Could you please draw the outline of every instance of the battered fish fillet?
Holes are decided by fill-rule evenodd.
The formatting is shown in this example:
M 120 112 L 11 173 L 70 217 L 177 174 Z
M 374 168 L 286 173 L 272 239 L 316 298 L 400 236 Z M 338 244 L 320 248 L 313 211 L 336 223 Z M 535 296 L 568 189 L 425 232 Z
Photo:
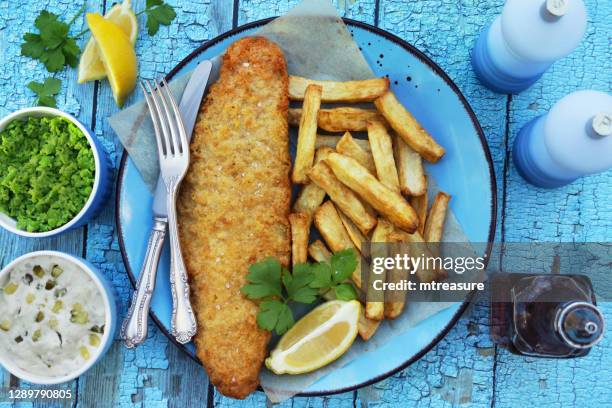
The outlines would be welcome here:
M 256 322 L 257 304 L 241 295 L 240 288 L 244 285 L 249 265 L 270 256 L 279 258 L 284 265 L 288 265 L 290 258 L 290 229 L 288 221 L 291 191 L 289 175 L 290 163 L 288 128 L 288 78 L 284 56 L 277 45 L 264 38 L 254 37 L 240 40 L 231 45 L 224 56 L 219 80 L 212 86 L 200 110 L 191 145 L 191 165 L 183 182 L 178 202 L 181 244 L 189 275 L 193 306 L 197 317 L 198 331 L 195 340 L 198 356 L 203 363 L 211 381 L 223 395 L 242 399 L 257 388 L 259 371 L 266 354 L 270 333 L 259 328 Z

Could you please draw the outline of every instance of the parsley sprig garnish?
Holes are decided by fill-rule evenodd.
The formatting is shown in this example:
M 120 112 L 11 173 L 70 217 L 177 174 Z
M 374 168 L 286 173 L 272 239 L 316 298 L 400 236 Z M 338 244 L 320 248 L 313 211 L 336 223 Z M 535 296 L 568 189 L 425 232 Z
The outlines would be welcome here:
M 176 14 L 172 6 L 167 4 L 162 0 L 146 0 L 146 9 L 136 14 L 139 15 L 145 12 L 147 16 L 146 25 L 149 35 L 152 36 L 158 32 L 160 25 L 170 25 L 172 21 L 176 16 Z
M 81 51 L 76 41 L 77 37 L 73 37 L 69 35 L 70 27 L 77 17 L 82 14 L 84 10 L 84 5 L 70 22 L 66 23 L 59 20 L 59 16 L 53 13 L 43 10 L 36 19 L 34 24 L 40 33 L 27 32 L 23 37 L 24 42 L 21 47 L 21 55 L 29 57 L 41 61 L 49 72 L 58 72 L 65 66 L 76 67 L 78 63 L 78 58 Z
M 56 73 L 67 67 L 75 68 L 78 64 L 81 50 L 76 41 L 90 30 L 86 29 L 75 35 L 70 35 L 70 30 L 76 19 L 84 13 L 86 6 L 85 2 L 69 22 L 62 21 L 58 15 L 45 10 L 41 11 L 35 20 L 34 25 L 38 32 L 28 32 L 23 35 L 23 42 L 21 46 L 21 55 L 40 61 L 49 73 Z M 162 0 L 147 0 L 145 9 L 135 14 L 137 15 L 146 14 L 147 18 L 146 23 L 148 33 L 151 37 L 158 32 L 160 25 L 170 25 L 176 16 L 174 8 Z M 55 97 L 59 90 L 55 91 L 56 85 L 61 86 L 61 81 L 50 76 L 43 83 L 32 81 L 27 86 L 38 95 L 37 104 L 45 106 L 56 106 Z
M 37 101 L 37 105 L 42 106 L 52 107 L 56 107 L 55 95 L 59 93 L 61 86 L 61 80 L 57 79 L 58 78 L 49 77 L 42 83 L 32 81 L 26 86 L 33 91 L 38 97 Z
M 347 282 L 357 265 L 357 258 L 354 249 L 347 249 L 334 254 L 329 262 L 309 263 L 298 264 L 293 267 L 293 273 L 281 266 L 279 260 L 271 257 L 250 266 L 247 278 L 248 283 L 241 288 L 241 292 L 250 299 L 260 299 L 259 310 L 257 317 L 258 326 L 264 330 L 273 331 L 280 335 L 284 334 L 295 323 L 293 313 L 290 307 L 291 302 L 306 304 L 312 304 L 321 296 L 333 294 L 335 298 L 342 300 L 352 300 L 358 297 L 353 285 Z

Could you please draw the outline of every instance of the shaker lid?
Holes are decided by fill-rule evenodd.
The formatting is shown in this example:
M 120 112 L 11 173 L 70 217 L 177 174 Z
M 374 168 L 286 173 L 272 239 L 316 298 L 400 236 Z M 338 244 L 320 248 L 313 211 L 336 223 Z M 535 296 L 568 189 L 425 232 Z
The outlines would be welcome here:
M 553 106 L 546 117 L 544 125 L 544 142 L 551 158 L 560 166 L 582 174 L 589 174 L 604 171 L 612 166 L 612 138 L 601 134 L 609 131 L 611 125 L 606 122 L 605 114 L 602 119 L 601 112 L 612 113 L 612 96 L 604 92 L 589 90 L 584 90 L 572 93 L 564 97 Z
M 608 112 L 600 112 L 593 117 L 592 121 L 592 125 L 594 132 L 600 136 L 608 136 L 612 135 L 612 111 Z
M 556 321 L 556 329 L 563 340 L 571 347 L 580 349 L 585 348 L 590 348 L 596 344 L 603 338 L 605 321 L 602 314 L 598 308 L 591 303 L 583 302 L 570 302 L 558 313 Z
M 569 8 L 569 0 L 546 0 L 545 6 L 547 12 L 555 16 L 560 17 L 564 15 L 568 12 Z
M 506 0 L 501 17 L 501 24 L 503 35 L 511 49 L 519 56 L 535 62 L 552 62 L 565 56 L 575 49 L 582 39 L 586 30 L 587 18 L 586 9 L 582 0 Z

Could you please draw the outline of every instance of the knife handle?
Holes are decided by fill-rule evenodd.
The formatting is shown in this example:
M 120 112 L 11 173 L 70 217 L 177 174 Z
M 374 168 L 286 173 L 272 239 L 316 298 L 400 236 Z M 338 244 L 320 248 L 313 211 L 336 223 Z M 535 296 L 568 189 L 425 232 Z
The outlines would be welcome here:
M 144 342 L 147 336 L 148 316 L 150 305 L 154 290 L 159 259 L 165 238 L 167 221 L 165 219 L 155 218 L 153 228 L 151 232 L 143 265 L 138 280 L 129 310 L 123 322 L 121 329 L 121 337 L 124 341 L 127 348 L 133 348 Z
M 171 254 L 170 273 L 170 280 L 173 302 L 173 306 L 171 330 L 172 334 L 179 343 L 183 344 L 188 343 L 195 334 L 197 329 L 196 319 L 190 301 L 190 290 L 187 273 L 182 254 L 178 231 L 178 225 L 176 209 L 176 188 L 169 187 L 168 202 L 168 224 Z

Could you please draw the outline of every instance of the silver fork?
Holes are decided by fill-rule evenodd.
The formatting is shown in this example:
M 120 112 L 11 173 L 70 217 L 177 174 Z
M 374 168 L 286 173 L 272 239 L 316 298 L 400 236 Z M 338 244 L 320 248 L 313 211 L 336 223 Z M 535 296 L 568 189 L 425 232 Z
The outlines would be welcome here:
M 178 342 L 183 344 L 189 342 L 196 332 L 197 325 L 190 301 L 190 292 L 187 275 L 179 240 L 176 207 L 176 198 L 179 185 L 187 171 L 189 163 L 189 145 L 182 118 L 175 100 L 165 80 L 161 79 L 161 85 L 154 79 L 154 88 L 148 80 L 140 83 L 150 112 L 156 136 L 159 158 L 161 176 L 166 186 L 167 194 L 168 223 L 171 253 L 170 279 L 173 302 L 172 325 L 172 333 Z

